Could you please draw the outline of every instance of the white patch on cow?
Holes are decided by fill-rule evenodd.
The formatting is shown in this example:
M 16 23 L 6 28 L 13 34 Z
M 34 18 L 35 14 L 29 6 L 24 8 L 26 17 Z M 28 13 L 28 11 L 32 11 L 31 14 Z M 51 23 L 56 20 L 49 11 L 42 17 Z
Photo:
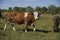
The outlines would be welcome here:
M 24 16 L 25 17 L 27 17 L 28 16 L 28 12 L 26 12 Z
M 34 17 L 36 21 L 38 18 L 38 12 L 34 12 Z

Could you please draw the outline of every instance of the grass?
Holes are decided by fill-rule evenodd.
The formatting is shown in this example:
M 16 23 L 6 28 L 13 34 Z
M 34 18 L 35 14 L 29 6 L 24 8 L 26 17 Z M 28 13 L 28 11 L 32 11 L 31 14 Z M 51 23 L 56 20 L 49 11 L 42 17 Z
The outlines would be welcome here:
M 60 32 L 54 33 L 56 32 L 52 32 L 52 15 L 50 14 L 41 14 L 41 15 L 38 21 L 36 21 L 35 25 L 37 30 L 35 31 L 37 32 L 29 31 L 27 33 L 22 30 L 23 29 L 25 28 L 23 24 L 21 25 L 15 24 L 15 27 L 17 31 L 14 32 L 11 27 L 11 25 L 8 26 L 6 31 L 3 30 L 4 26 L 5 23 L 1 22 L 0 23 L 0 40 L 60 40 L 60 35 L 59 37 L 60 33 Z M 28 29 L 29 28 L 32 30 L 33 29 L 32 25 L 31 28 L 29 25 Z M 59 27 L 60 27 L 60 26 L 59 25 Z

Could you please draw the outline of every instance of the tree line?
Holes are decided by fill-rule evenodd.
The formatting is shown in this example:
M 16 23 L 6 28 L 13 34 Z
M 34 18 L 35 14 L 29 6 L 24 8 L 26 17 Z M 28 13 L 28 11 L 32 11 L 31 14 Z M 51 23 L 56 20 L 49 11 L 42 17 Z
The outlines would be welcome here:
M 22 7 L 12 7 L 14 8 L 10 7 L 7 9 L 0 9 L 4 12 L 9 11 L 22 12 L 32 12 L 36 11 L 43 14 L 43 13 L 48 14 L 60 14 L 60 6 L 58 7 L 54 5 L 50 5 L 47 7 L 43 7 L 37 6 L 34 8 L 30 7 L 32 6 Z

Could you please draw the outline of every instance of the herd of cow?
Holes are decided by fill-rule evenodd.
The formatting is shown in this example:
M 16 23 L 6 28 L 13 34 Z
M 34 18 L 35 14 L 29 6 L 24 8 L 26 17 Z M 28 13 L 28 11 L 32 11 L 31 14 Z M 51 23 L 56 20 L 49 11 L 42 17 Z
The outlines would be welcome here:
M 40 14 L 37 12 L 4 12 L 4 16 L 6 16 L 5 20 L 5 24 L 4 31 L 6 31 L 7 26 L 10 22 L 13 29 L 13 31 L 17 31 L 16 30 L 14 26 L 14 24 L 24 24 L 25 26 L 25 32 L 27 32 L 27 29 L 28 25 L 32 25 L 34 29 L 33 30 L 33 31 L 37 30 L 35 28 L 35 20 L 36 22 Z M 53 31 L 56 32 L 58 31 L 59 21 L 60 21 L 60 17 L 55 15 L 54 17 L 53 15 L 53 24 L 52 28 L 53 26 Z M 2 18 L 1 13 L 3 12 L 0 12 L 0 20 Z

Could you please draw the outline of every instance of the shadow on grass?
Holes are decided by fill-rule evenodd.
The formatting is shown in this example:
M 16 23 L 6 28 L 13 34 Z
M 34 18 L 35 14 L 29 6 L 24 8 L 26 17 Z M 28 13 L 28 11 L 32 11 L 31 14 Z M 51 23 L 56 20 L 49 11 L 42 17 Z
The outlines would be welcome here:
M 37 32 L 42 32 L 47 33 L 52 31 L 46 30 L 40 30 L 36 29 Z
M 53 32 L 58 33 L 56 32 L 60 32 L 60 28 L 56 29 L 58 30 L 53 30 Z
M 2 30 L 5 28 L 0 28 Z
M 36 32 L 41 32 L 46 33 L 51 32 L 53 31 L 46 30 L 42 30 L 36 29 L 35 33 Z M 33 31 L 33 29 L 27 29 L 28 33 L 29 32 Z M 24 31 L 26 30 L 24 29 L 19 29 Z M 18 29 L 17 31 L 19 31 Z

